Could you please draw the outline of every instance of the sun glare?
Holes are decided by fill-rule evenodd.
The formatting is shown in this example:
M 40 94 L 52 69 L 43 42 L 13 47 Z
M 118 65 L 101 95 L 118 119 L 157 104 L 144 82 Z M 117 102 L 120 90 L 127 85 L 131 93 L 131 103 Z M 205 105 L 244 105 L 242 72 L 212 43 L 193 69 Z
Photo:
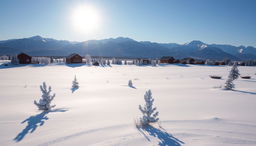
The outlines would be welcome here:
M 99 30 L 100 25 L 100 21 L 101 19 L 98 10 L 92 6 L 88 5 L 81 5 L 77 7 L 72 11 L 71 17 L 72 25 L 75 30 L 81 33 L 90 33 L 95 32 L 98 28 Z

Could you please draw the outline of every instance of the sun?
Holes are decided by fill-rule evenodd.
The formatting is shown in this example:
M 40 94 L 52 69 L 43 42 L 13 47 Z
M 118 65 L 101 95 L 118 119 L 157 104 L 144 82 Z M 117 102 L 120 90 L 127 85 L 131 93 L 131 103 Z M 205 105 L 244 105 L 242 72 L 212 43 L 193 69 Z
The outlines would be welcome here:
M 81 6 L 74 7 L 76 8 L 72 11 L 71 16 L 72 27 L 78 32 L 83 33 L 92 33 L 99 29 L 101 21 L 100 15 L 98 10 L 94 7 L 90 5 L 79 5 Z

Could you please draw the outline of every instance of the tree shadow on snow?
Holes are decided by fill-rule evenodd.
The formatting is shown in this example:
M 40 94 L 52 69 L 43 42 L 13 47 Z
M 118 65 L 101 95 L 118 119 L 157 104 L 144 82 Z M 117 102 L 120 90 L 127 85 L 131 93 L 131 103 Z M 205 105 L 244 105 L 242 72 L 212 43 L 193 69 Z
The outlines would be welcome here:
M 47 64 L 15 64 L 7 63 L 9 64 L 4 64 L 0 65 L 0 69 L 17 68 L 22 67 L 43 67 L 49 65 Z
M 159 64 L 158 66 L 164 67 L 167 66 L 175 66 L 186 67 L 190 67 L 190 65 L 186 64 L 176 63 L 172 63 L 174 64 Z
M 255 79 L 251 79 L 247 80 L 249 79 L 244 79 L 241 81 L 248 82 L 256 82 L 256 80 Z
M 6 63 L 5 64 L 1 64 L 0 67 L 0 69 L 4 69 L 15 68 L 28 66 L 28 64 L 19 64 L 15 65 L 17 64 Z
M 27 125 L 13 140 L 17 142 L 20 142 L 28 133 L 32 133 L 36 130 L 38 126 L 40 126 L 44 125 L 45 121 L 49 119 L 46 115 L 52 112 L 65 112 L 68 110 L 66 109 L 53 109 L 55 110 L 44 111 L 39 114 L 32 116 L 31 116 L 23 121 L 22 120 L 21 124 L 26 123 L 27 123 Z
M 133 86 L 129 86 L 130 88 L 137 89 L 136 87 L 132 85 Z
M 74 63 L 72 64 L 66 64 L 66 66 L 74 68 L 84 66 L 89 66 L 84 63 Z
M 123 85 L 120 86 L 129 87 L 135 89 L 137 89 L 135 86 Z
M 151 136 L 156 137 L 159 141 L 159 146 L 180 146 L 185 143 L 181 141 L 165 131 L 164 129 L 159 129 L 154 127 L 150 125 L 146 125 L 148 126 L 142 126 L 140 131 L 140 128 L 139 130 L 149 142 L 150 140 L 150 138 L 145 134 L 147 133 Z M 145 131 L 146 133 L 143 132 Z
M 71 88 L 71 92 L 73 93 L 77 90 L 79 89 L 77 88 Z
M 248 91 L 237 90 L 233 89 L 233 91 L 243 93 L 249 94 L 256 95 L 256 92 L 252 92 Z

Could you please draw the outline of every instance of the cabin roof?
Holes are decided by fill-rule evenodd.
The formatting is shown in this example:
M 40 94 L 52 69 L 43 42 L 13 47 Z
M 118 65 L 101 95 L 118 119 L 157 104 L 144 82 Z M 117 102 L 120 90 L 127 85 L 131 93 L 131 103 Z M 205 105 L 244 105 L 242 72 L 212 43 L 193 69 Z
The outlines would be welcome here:
M 159 59 L 175 59 L 171 56 L 164 56 Z
M 83 57 L 81 56 L 80 55 L 76 53 L 73 53 L 68 56 L 67 57 L 67 58 L 71 58 L 77 55 L 80 57 Z

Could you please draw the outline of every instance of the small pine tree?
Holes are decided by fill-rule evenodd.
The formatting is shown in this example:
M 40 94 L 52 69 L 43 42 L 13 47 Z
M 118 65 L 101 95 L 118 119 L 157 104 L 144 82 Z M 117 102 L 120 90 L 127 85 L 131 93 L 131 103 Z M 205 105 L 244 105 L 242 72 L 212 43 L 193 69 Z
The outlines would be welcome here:
M 49 110 L 54 107 L 55 107 L 55 105 L 51 105 L 51 101 L 54 99 L 55 95 L 56 94 L 50 95 L 50 94 L 52 90 L 51 91 L 51 87 L 50 85 L 47 91 L 47 87 L 45 82 L 44 81 L 42 86 L 41 84 L 40 87 L 42 93 L 41 100 L 40 98 L 39 102 L 34 101 L 34 104 L 39 108 L 37 109 L 46 111 Z
M 234 62 L 234 63 L 231 69 L 229 74 L 229 78 L 233 79 L 234 80 L 238 79 L 238 78 L 240 74 L 237 66 L 237 62 Z
M 234 88 L 235 88 L 235 86 L 232 79 L 229 78 L 225 83 L 225 88 L 226 90 L 230 90 Z
M 139 107 L 140 111 L 142 112 L 143 116 L 144 117 L 140 118 L 140 123 L 143 125 L 148 125 L 149 123 L 153 123 L 158 121 L 159 119 L 158 117 L 157 119 L 158 113 L 157 111 L 156 113 L 156 107 L 153 108 L 153 104 L 154 100 L 152 97 L 152 95 L 151 90 L 150 90 L 146 91 L 146 92 L 144 96 L 144 99 L 146 103 L 145 104 L 143 108 L 140 104 Z
M 76 78 L 76 75 L 72 83 L 72 88 L 74 89 L 78 89 L 79 88 L 79 84 Z
M 129 80 L 128 82 L 128 86 L 130 87 L 134 87 L 133 86 L 132 80 Z
M 225 86 L 223 87 L 227 90 L 230 90 L 234 88 L 235 88 L 235 84 L 232 82 L 238 78 L 240 74 L 238 68 L 237 67 L 237 63 L 235 62 L 232 67 L 229 74 L 227 81 L 225 82 Z

